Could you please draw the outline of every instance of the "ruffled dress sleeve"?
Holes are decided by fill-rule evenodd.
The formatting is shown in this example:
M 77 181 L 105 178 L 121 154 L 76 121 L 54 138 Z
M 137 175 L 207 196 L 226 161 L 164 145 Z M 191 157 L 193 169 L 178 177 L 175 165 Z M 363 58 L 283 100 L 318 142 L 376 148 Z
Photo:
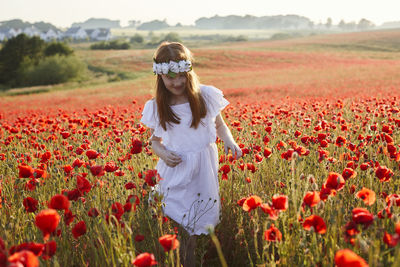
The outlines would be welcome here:
M 225 99 L 224 95 L 223 97 L 223 92 L 215 87 L 211 86 L 206 86 L 204 85 L 200 87 L 201 91 L 201 93 L 205 101 L 207 109 L 207 116 L 210 116 L 215 118 L 220 112 L 222 110 L 229 104 L 229 101 Z
M 142 112 L 142 117 L 140 121 L 142 123 L 147 127 L 155 130 L 153 134 L 158 137 L 161 137 L 162 132 L 162 128 L 160 124 L 159 125 L 159 120 L 157 110 L 156 103 L 154 99 L 153 99 L 146 102 Z

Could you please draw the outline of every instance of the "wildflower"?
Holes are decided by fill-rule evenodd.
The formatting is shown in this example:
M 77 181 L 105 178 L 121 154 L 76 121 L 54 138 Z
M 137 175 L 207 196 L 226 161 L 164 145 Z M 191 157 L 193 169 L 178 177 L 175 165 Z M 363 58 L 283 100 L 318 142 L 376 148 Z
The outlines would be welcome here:
M 72 230 L 73 237 L 76 239 L 81 236 L 85 234 L 86 232 L 86 225 L 84 221 L 81 221 L 76 224 L 75 225 Z
M 272 223 L 269 229 L 265 230 L 264 235 L 264 240 L 272 242 L 278 242 L 282 240 L 282 234 L 279 230 L 279 229 L 274 226 Z
M 243 210 L 250 212 L 251 210 L 255 209 L 259 206 L 260 206 L 262 202 L 261 198 L 255 195 L 249 197 L 244 201 L 243 206 Z
M 17 252 L 8 257 L 8 261 L 11 263 L 14 263 L 13 267 L 14 266 L 35 267 L 37 267 L 39 266 L 39 260 L 38 260 L 36 255 L 30 251 L 26 250 L 22 250 L 24 251 Z
M 363 187 L 360 191 L 356 193 L 356 197 L 362 199 L 366 205 L 370 206 L 374 203 L 376 199 L 376 195 L 375 192 L 367 188 Z
M 173 235 L 167 234 L 159 238 L 159 242 L 163 247 L 165 252 L 176 249 L 179 245 L 179 241 L 176 239 L 176 235 Z
M 157 260 L 156 262 L 155 259 L 154 255 L 146 252 L 140 254 L 133 260 L 132 264 L 138 267 L 147 267 L 152 266 L 157 264 Z
M 50 209 L 63 210 L 68 210 L 70 206 L 70 203 L 67 197 L 63 195 L 59 194 L 53 196 L 50 201 L 49 206 Z
M 285 211 L 288 207 L 288 197 L 284 195 L 274 195 L 272 198 L 272 205 L 274 209 L 281 211 Z
M 311 215 L 304 220 L 303 224 L 303 228 L 307 230 L 310 230 L 312 226 L 314 230 L 314 231 L 320 234 L 325 234 L 326 232 L 326 225 L 324 221 L 320 216 L 316 215 Z
M 47 240 L 50 234 L 55 231 L 60 221 L 60 216 L 55 209 L 46 209 L 37 214 L 35 218 L 35 225 L 42 231 L 44 238 L 44 240 Z
M 349 249 L 343 249 L 338 251 L 337 251 L 335 255 L 335 263 L 337 267 L 368 267 L 368 265 L 365 260 Z
M 29 212 L 35 212 L 37 209 L 38 205 L 38 201 L 35 199 L 31 197 L 28 197 L 23 200 L 23 204 L 25 208 L 26 211 Z
M 314 207 L 315 206 L 319 203 L 321 199 L 320 198 L 319 192 L 315 191 L 311 192 L 307 192 L 303 199 L 303 203 L 308 206 L 310 207 Z

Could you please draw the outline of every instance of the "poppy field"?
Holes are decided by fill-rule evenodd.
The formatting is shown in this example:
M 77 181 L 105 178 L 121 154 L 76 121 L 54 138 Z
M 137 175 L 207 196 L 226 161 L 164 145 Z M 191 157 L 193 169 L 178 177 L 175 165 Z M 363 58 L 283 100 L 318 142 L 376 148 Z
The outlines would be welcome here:
M 222 210 L 219 224 L 197 240 L 196 259 L 198 266 L 400 266 L 400 30 L 317 36 L 283 41 L 240 43 L 192 49 L 196 60 L 193 67 L 203 84 L 211 84 L 222 90 L 230 103 L 221 113 L 243 152 L 243 157 L 239 159 L 223 154 L 223 144 L 217 139 L 219 151 L 219 179 Z M 158 159 L 152 152 L 148 139 L 151 133 L 139 122 L 144 103 L 153 96 L 154 77 L 151 71 L 153 50 L 100 51 L 77 50 L 77 54 L 93 65 L 140 73 L 135 79 L 38 94 L 0 97 L 0 266 L 180 266 L 179 248 L 184 242 L 184 237 L 173 222 L 162 214 L 162 196 L 149 201 L 151 189 L 161 178 L 154 169 Z

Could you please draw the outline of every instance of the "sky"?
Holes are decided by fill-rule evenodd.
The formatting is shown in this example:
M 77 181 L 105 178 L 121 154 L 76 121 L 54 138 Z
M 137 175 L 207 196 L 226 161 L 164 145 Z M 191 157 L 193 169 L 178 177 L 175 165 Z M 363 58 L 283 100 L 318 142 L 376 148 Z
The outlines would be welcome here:
M 166 19 L 168 24 L 173 25 L 179 22 L 184 25 L 193 25 L 198 18 L 203 17 L 234 15 L 241 15 L 266 16 L 294 14 L 306 17 L 316 23 L 325 23 L 329 16 L 335 25 L 342 19 L 347 22 L 352 21 L 358 22 L 362 18 L 368 19 L 377 25 L 390 21 L 400 21 L 400 0 L 394 0 L 199 0 L 195 1 L 189 0 L 80 0 L 0 0 L 0 21 L 15 19 L 21 19 L 30 23 L 42 21 L 51 23 L 58 27 L 70 27 L 73 22 L 83 22 L 90 18 L 104 18 L 121 21 L 121 26 L 126 26 L 130 20 L 145 22 L 157 19 L 162 20 Z

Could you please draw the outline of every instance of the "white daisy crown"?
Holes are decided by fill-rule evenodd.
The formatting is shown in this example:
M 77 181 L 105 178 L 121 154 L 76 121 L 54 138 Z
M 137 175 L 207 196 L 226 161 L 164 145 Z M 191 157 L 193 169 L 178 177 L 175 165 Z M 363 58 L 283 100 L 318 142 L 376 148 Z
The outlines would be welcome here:
M 156 74 L 163 74 L 167 75 L 167 74 L 173 77 L 177 74 L 181 72 L 188 72 L 192 70 L 192 64 L 190 60 L 181 60 L 178 62 L 172 61 L 160 63 L 153 62 L 153 73 Z

